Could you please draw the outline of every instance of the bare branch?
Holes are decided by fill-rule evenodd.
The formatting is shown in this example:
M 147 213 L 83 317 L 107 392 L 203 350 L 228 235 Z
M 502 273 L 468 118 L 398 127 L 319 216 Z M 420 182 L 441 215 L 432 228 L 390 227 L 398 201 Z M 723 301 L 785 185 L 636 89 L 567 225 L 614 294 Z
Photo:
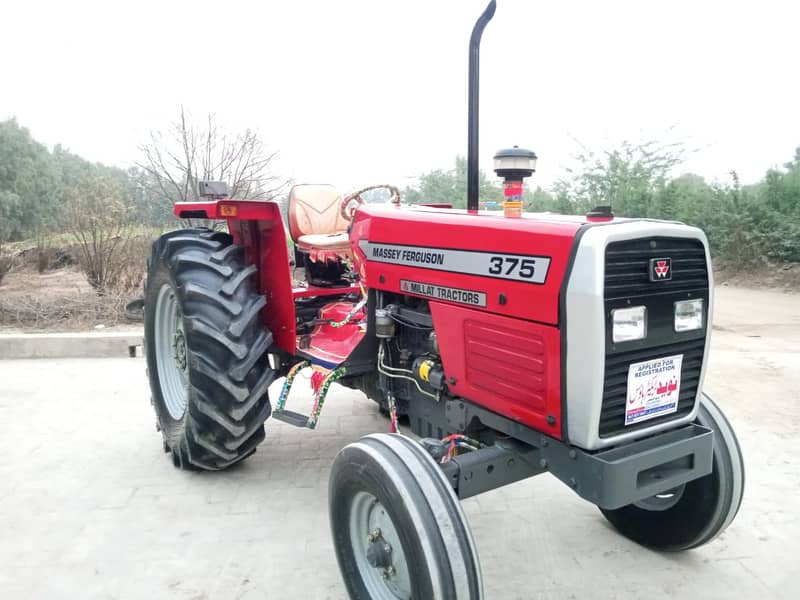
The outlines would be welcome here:
M 178 118 L 172 125 L 168 137 L 159 132 L 151 133 L 149 142 L 141 148 L 143 159 L 139 166 L 152 176 L 165 199 L 184 201 L 197 200 L 197 182 L 202 179 L 228 182 L 232 196 L 244 199 L 270 199 L 285 189 L 287 182 L 272 172 L 272 166 L 276 153 L 267 151 L 262 141 L 256 132 L 250 129 L 234 134 L 227 132 L 219 124 L 214 114 L 208 114 L 200 126 L 195 123 L 187 110 L 182 106 Z

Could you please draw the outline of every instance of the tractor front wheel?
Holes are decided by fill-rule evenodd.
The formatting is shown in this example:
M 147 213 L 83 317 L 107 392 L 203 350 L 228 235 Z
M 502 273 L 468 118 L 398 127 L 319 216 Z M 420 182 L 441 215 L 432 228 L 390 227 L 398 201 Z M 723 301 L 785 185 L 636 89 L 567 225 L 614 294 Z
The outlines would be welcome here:
M 476 600 L 482 597 L 482 585 L 477 555 L 469 528 L 456 495 L 437 464 L 419 444 L 400 434 L 373 434 L 347 446 L 338 453 L 332 468 L 329 485 L 329 509 L 334 545 L 340 569 L 350 596 L 354 599 L 376 599 L 445 598 L 456 600 Z
M 267 387 L 275 377 L 266 355 L 273 338 L 259 316 L 266 300 L 257 291 L 253 275 L 257 269 L 245 264 L 243 248 L 233 244 L 229 234 L 200 229 L 186 229 L 165 234 L 153 243 L 145 289 L 145 347 L 152 402 L 163 438 L 165 451 L 171 453 L 175 466 L 185 469 L 219 470 L 234 464 L 251 455 L 264 437 L 263 424 L 270 414 Z
M 720 409 L 709 397 L 703 393 L 697 419 L 697 423 L 714 431 L 713 465 L 711 473 L 703 477 L 666 492 L 618 509 L 601 511 L 620 533 L 643 546 L 664 551 L 681 551 L 697 547 L 710 541 L 719 534 L 732 522 L 738 511 L 743 495 L 745 475 L 743 458 L 739 444 L 733 429 Z

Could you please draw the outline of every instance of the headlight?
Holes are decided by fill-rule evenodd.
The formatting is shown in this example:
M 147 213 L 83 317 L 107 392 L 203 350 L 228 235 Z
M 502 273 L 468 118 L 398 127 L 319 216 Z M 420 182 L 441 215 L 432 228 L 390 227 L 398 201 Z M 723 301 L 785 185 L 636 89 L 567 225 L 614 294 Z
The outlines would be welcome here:
M 612 310 L 612 338 L 614 343 L 643 339 L 646 335 L 646 306 L 637 306 L 628 308 Z
M 682 332 L 695 330 L 703 328 L 703 299 L 688 300 L 675 302 L 674 307 L 674 332 Z

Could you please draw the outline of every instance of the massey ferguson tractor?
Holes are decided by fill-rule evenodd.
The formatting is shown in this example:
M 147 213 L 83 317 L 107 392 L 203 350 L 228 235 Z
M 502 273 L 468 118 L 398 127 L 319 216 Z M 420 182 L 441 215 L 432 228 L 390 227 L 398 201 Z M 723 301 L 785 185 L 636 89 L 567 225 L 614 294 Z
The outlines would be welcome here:
M 442 205 L 402 205 L 398 188 L 378 185 L 342 197 L 329 185 L 295 185 L 288 198 L 288 227 L 276 202 L 229 199 L 222 182 L 200 182 L 202 201 L 174 205 L 178 218 L 227 220 L 228 233 L 183 228 L 156 239 L 148 265 L 145 305 L 146 354 L 152 398 L 165 450 L 181 469 L 221 470 L 248 458 L 264 439 L 268 417 L 310 431 L 321 425 L 327 393 L 334 382 L 364 392 L 388 417 L 387 432 L 371 434 L 342 448 L 332 464 L 329 487 L 330 520 L 338 564 L 352 598 L 482 599 L 478 552 L 458 500 L 547 471 L 597 507 L 621 534 L 648 548 L 665 551 L 689 550 L 711 541 L 729 525 L 741 506 L 745 469 L 737 438 L 720 408 L 702 391 L 712 324 L 713 284 L 708 242 L 702 231 L 677 222 L 616 218 L 606 206 L 581 217 L 521 212 L 522 180 L 535 170 L 535 153 L 514 147 L 495 155 L 495 170 L 505 180 L 503 211 L 478 210 L 478 71 L 480 36 L 496 9 L 492 0 L 476 23 L 470 40 L 467 210 Z M 291 410 L 290 392 L 299 372 L 308 369 L 315 401 L 308 415 Z M 267 389 L 276 378 L 285 378 L 280 396 L 270 399 Z M 397 432 L 397 418 L 404 418 L 414 438 Z

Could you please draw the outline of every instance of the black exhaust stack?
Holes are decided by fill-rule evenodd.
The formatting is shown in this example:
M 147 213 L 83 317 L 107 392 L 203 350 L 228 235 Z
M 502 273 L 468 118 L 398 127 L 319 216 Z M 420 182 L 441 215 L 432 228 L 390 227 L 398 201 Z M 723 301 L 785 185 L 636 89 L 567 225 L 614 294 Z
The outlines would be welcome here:
M 475 23 L 470 39 L 469 52 L 468 107 L 468 146 L 467 169 L 467 209 L 476 212 L 479 208 L 479 68 L 480 44 L 483 31 L 489 21 L 493 18 L 496 8 L 496 0 L 491 0 L 484 11 Z

